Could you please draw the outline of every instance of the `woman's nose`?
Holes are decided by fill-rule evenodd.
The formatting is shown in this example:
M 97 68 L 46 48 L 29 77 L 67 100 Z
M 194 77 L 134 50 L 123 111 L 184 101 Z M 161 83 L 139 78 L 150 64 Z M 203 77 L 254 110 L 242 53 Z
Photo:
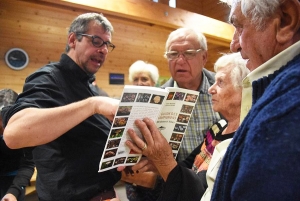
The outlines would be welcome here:
M 209 94 L 214 94 L 215 92 L 214 86 L 216 84 L 211 85 L 213 86 L 210 86 L 208 90 Z

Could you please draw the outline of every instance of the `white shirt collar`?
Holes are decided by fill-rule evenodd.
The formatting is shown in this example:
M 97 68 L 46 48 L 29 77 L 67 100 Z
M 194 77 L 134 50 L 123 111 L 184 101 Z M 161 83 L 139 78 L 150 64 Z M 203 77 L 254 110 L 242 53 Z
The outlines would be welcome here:
M 278 54 L 257 68 L 251 72 L 244 78 L 243 83 L 242 99 L 241 108 L 240 122 L 241 124 L 245 117 L 248 113 L 252 106 L 252 82 L 270 74 L 272 74 L 277 70 L 278 70 L 283 66 L 285 65 L 296 56 L 300 53 L 300 41 L 298 41 L 298 42 L 289 47 Z

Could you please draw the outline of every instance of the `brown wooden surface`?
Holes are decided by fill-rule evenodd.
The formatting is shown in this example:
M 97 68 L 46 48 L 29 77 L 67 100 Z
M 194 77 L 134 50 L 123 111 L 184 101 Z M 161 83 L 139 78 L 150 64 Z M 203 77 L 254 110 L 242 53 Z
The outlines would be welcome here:
M 94 11 L 100 12 L 99 8 L 89 8 L 82 6 L 75 6 L 71 3 L 65 6 L 42 1 L 30 1 L 0 0 L 0 21 L 1 25 L 0 30 L 0 88 L 11 88 L 20 93 L 25 80 L 28 75 L 49 62 L 58 61 L 65 47 L 68 27 L 71 22 L 78 14 Z M 153 6 L 145 7 L 145 3 L 133 8 L 139 8 L 140 18 L 136 17 L 126 17 L 120 14 L 115 15 L 109 11 L 103 13 L 113 24 L 115 31 L 112 41 L 117 47 L 113 52 L 109 54 L 105 64 L 99 71 L 96 76 L 98 85 L 108 93 L 111 97 L 119 97 L 123 88 L 123 85 L 109 85 L 109 73 L 125 73 L 125 84 L 129 84 L 128 77 L 128 67 L 135 61 L 139 59 L 147 61 L 156 65 L 159 69 L 161 76 L 170 77 L 167 62 L 163 57 L 165 42 L 170 32 L 176 28 L 180 24 L 172 24 L 169 20 L 154 24 L 160 18 L 147 22 L 147 19 L 140 20 L 145 10 L 155 10 L 147 13 L 156 12 L 167 5 L 145 1 Z M 4 59 L 5 54 L 9 49 L 14 47 L 18 47 L 23 49 L 28 53 L 30 60 L 28 67 L 20 71 L 12 70 L 5 64 Z M 229 52 L 229 36 L 222 38 L 219 34 L 215 36 L 207 34 L 208 39 L 209 59 L 206 68 L 212 70 L 213 64 L 219 56 L 219 52 Z M 181 10 L 177 13 L 188 14 L 183 16 L 196 16 L 195 19 L 206 19 L 196 14 Z M 129 4 L 130 2 L 135 5 L 136 0 L 123 0 Z M 177 9 L 167 8 L 172 10 L 174 17 Z M 124 9 L 125 3 L 118 6 Z M 232 33 L 231 28 L 225 32 Z M 116 1 L 123 1 L 121 0 L 111 0 L 105 2 Z M 224 29 L 231 26 L 225 25 Z M 225 24 L 216 21 L 217 24 Z M 216 29 L 212 27 L 206 30 Z M 216 30 L 221 30 L 219 26 Z

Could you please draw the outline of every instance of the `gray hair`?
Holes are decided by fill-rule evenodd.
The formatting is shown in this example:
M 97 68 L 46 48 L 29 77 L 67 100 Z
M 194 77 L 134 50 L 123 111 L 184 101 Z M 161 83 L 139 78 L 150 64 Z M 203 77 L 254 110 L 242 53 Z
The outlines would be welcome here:
M 104 14 L 94 13 L 86 13 L 80 15 L 73 20 L 68 31 L 68 35 L 71 33 L 85 33 L 87 32 L 89 27 L 89 23 L 92 21 L 95 21 L 104 28 L 105 31 L 110 33 L 112 34 L 114 30 L 112 25 L 107 18 L 102 15 Z M 68 44 L 67 43 L 65 51 L 68 52 L 69 52 L 70 48 Z M 78 35 L 76 36 L 79 41 L 82 39 L 82 36 Z
M 225 68 L 229 66 L 229 65 L 233 65 L 234 66 L 232 70 L 231 71 L 231 75 L 230 75 L 233 86 L 237 89 L 241 87 L 242 87 L 242 80 L 249 74 L 250 70 L 246 67 L 246 63 L 247 61 L 243 59 L 240 53 L 238 52 L 239 53 L 234 53 L 224 54 L 215 62 L 214 67 L 215 72 L 216 72 L 222 68 Z
M 134 74 L 144 72 L 149 73 L 150 77 L 155 84 L 157 83 L 159 77 L 159 73 L 158 69 L 155 65 L 139 60 L 135 62 L 129 67 L 129 81 L 132 82 L 133 82 L 133 78 Z
M 272 16 L 273 16 L 277 9 L 281 4 L 284 0 L 231 0 L 231 3 L 229 0 L 226 4 L 231 5 L 231 9 L 230 13 L 229 18 L 230 19 L 233 13 L 233 12 L 238 5 L 240 5 L 242 13 L 246 18 L 250 18 L 252 24 L 255 24 L 257 30 L 261 30 L 264 29 L 266 20 L 267 19 Z
M 3 107 L 11 105 L 16 101 L 18 94 L 14 91 L 11 89 L 4 89 L 0 90 L 0 111 L 1 111 Z
M 199 31 L 194 30 L 196 29 L 188 28 L 179 28 L 169 34 L 167 41 L 166 40 L 165 51 L 167 52 L 169 48 L 170 44 L 174 39 L 174 35 L 175 35 L 182 32 L 187 33 L 191 33 L 195 35 L 197 35 L 196 36 L 201 48 L 202 49 L 206 51 L 208 50 L 207 46 L 207 42 L 206 37 Z

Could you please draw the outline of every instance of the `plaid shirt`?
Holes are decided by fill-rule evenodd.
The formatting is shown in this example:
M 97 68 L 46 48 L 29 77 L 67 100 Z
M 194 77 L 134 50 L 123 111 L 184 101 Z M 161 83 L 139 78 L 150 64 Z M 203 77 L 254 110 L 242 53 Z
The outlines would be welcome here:
M 216 122 L 220 119 L 219 114 L 213 111 L 212 105 L 211 96 L 208 92 L 208 88 L 211 86 L 204 72 L 203 74 L 202 83 L 199 90 L 199 96 L 189 123 L 178 153 L 177 158 L 178 161 L 184 160 L 197 146 L 203 142 L 206 131 Z M 178 87 L 177 83 L 174 80 L 174 87 Z M 167 87 L 165 84 L 163 87 Z

